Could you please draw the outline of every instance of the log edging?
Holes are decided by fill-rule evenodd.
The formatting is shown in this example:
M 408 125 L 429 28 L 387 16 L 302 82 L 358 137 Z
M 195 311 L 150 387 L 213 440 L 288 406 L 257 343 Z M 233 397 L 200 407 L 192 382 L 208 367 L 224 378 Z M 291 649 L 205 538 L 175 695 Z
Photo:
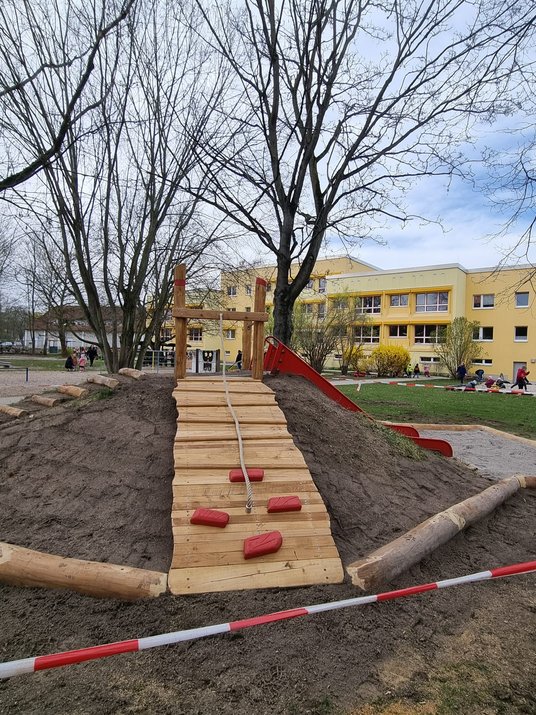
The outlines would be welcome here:
M 129 600 L 157 597 L 167 591 L 167 573 L 153 571 L 121 565 L 83 560 L 53 555 L 0 541 L 0 582 L 18 586 L 69 589 L 85 595 L 104 598 L 115 598 Z
M 491 513 L 494 509 L 516 493 L 521 488 L 536 489 L 536 476 L 517 474 L 499 481 L 482 491 L 434 515 L 391 542 L 375 550 L 367 556 L 347 565 L 346 570 L 353 584 L 364 590 L 370 590 L 397 577 L 406 570 L 420 561 L 463 530 Z

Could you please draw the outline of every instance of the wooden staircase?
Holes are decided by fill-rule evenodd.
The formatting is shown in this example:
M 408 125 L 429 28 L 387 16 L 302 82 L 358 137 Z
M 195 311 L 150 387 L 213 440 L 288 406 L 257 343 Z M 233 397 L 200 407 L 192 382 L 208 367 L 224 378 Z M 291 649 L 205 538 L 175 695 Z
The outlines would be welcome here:
M 254 506 L 250 515 L 246 510 L 246 483 L 229 483 L 229 471 L 240 467 L 238 443 L 234 422 L 227 406 L 223 378 L 192 377 L 179 381 L 173 393 L 179 413 L 177 433 L 174 448 L 175 469 L 172 515 L 174 550 L 168 585 L 172 593 L 180 594 L 335 583 L 343 581 L 343 568 L 331 534 L 329 517 L 303 458 L 287 430 L 285 417 L 276 404 L 274 393 L 260 381 L 244 378 L 227 378 L 231 401 L 240 424 L 246 467 L 264 467 L 263 482 L 252 482 Z M 282 532 L 283 542 L 278 552 L 245 560 L 243 551 L 245 539 L 276 530 Z M 223 510 L 231 516 L 226 528 L 191 524 L 190 520 L 196 508 Z M 303 504 L 300 511 L 267 514 L 268 498 L 287 495 L 298 496 Z

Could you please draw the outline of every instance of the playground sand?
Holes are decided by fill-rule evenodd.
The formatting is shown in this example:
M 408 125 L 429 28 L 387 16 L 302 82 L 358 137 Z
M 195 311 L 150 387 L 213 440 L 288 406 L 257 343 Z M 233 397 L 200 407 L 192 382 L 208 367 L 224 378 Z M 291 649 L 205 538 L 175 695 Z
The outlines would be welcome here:
M 0 681 L 0 713 L 257 713 L 388 713 L 383 709 L 362 709 L 379 698 L 386 706 L 399 701 L 407 708 L 390 712 L 417 713 L 428 703 L 434 708 L 447 690 L 456 709 L 424 712 L 536 713 L 536 668 L 533 655 L 536 632 L 534 575 L 447 590 L 411 599 L 297 619 L 226 636 Z M 176 427 L 171 378 L 149 377 L 134 383 L 125 381 L 113 397 L 84 404 L 70 403 L 49 410 L 34 408 L 34 418 L 0 424 L 0 540 L 68 556 L 167 570 L 171 556 L 170 510 L 173 469 L 172 442 Z M 286 415 L 292 436 L 302 451 L 331 516 L 333 535 L 346 564 L 396 537 L 434 513 L 489 486 L 490 481 L 459 462 L 427 453 L 418 461 L 405 457 L 365 418 L 342 409 L 301 378 L 281 377 L 267 379 Z M 360 595 L 349 583 L 335 586 L 212 594 L 132 603 L 98 600 L 72 593 L 1 586 L 0 661 L 227 621 L 272 611 Z M 392 589 L 534 558 L 536 500 L 534 492 L 523 491 L 389 585 Z

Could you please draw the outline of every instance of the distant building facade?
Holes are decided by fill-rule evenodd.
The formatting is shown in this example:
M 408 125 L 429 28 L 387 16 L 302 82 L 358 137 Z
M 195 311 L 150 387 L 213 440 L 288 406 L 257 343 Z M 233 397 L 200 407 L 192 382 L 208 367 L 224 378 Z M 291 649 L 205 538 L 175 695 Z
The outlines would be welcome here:
M 439 371 L 439 359 L 435 353 L 435 347 L 454 317 L 463 317 L 481 324 L 473 339 L 483 344 L 483 357 L 473 367 L 483 367 L 486 373 L 496 375 L 502 373 L 513 378 L 520 364 L 533 365 L 536 374 L 536 307 L 535 292 L 530 280 L 531 266 L 523 266 L 498 270 L 491 268 L 467 269 L 458 264 L 452 264 L 393 270 L 383 270 L 347 256 L 318 260 L 307 286 L 298 301 L 307 306 L 306 310 L 322 319 L 335 301 L 346 300 L 356 316 L 355 325 L 349 325 L 367 354 L 378 345 L 400 345 L 409 351 L 412 364 L 428 365 L 432 373 Z M 267 280 L 267 307 L 272 308 L 276 274 L 275 265 L 221 272 L 221 303 L 228 310 L 251 311 L 253 306 L 255 279 L 259 276 Z M 218 326 L 201 323 L 188 324 L 188 343 L 191 347 L 212 350 L 221 348 Z M 237 352 L 242 346 L 242 324 L 227 321 L 224 328 L 223 343 L 226 362 L 232 363 Z M 175 331 L 171 321 L 163 326 L 167 336 Z M 335 353 L 328 362 L 329 367 L 339 367 Z M 362 315 L 367 315 L 369 320 L 363 325 Z

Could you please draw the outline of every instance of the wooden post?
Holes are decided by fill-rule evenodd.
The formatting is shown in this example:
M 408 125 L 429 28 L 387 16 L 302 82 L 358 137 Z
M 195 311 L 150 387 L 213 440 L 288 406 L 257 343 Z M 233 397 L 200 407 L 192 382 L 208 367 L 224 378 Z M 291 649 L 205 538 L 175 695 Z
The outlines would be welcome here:
M 243 325 L 242 340 L 243 370 L 251 370 L 251 359 L 252 337 L 253 321 L 245 320 Z
M 254 321 L 253 330 L 253 336 L 252 373 L 253 380 L 262 380 L 263 374 L 264 342 L 264 322 L 260 321 Z M 267 281 L 257 276 L 255 287 L 254 308 L 254 312 L 265 312 Z
M 175 318 L 175 380 L 185 379 L 186 375 L 187 330 L 187 318 Z M 179 308 L 186 308 L 186 264 L 180 264 L 175 267 L 174 276 L 174 307 Z

